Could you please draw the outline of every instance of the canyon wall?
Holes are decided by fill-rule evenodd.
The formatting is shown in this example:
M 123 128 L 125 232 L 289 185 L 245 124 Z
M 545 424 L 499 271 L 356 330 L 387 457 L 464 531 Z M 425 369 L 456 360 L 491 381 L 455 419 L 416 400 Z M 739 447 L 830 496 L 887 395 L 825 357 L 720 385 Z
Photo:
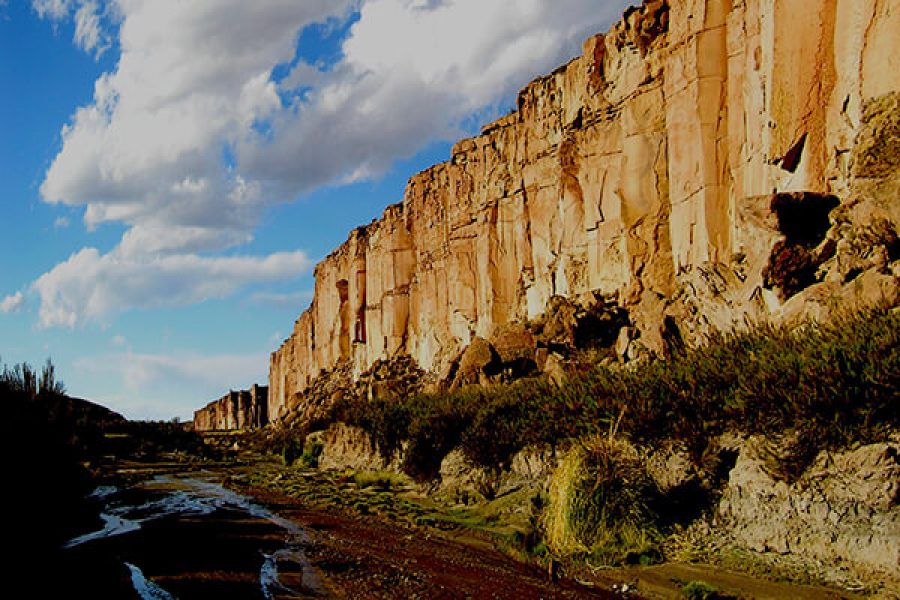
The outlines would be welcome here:
M 195 412 L 193 420 L 195 431 L 214 431 L 235 430 L 262 427 L 268 424 L 268 387 L 254 384 L 250 390 L 232 391 Z
M 483 128 L 481 135 L 456 143 L 448 160 L 412 177 L 401 203 L 389 206 L 379 220 L 351 232 L 349 239 L 317 266 L 314 298 L 289 337 L 271 357 L 268 419 L 276 420 L 303 403 L 304 394 L 316 378 L 340 366 L 356 377 L 377 361 L 405 355 L 438 379 L 452 372 L 462 352 L 476 337 L 489 338 L 500 326 L 539 319 L 558 296 L 585 307 L 601 298 L 625 309 L 641 346 L 658 351 L 673 324 L 683 338 L 753 319 L 824 315 L 833 307 L 884 298 L 897 303 L 897 228 L 900 212 L 900 0 L 646 0 L 605 33 L 586 40 L 583 54 L 519 92 L 517 110 Z

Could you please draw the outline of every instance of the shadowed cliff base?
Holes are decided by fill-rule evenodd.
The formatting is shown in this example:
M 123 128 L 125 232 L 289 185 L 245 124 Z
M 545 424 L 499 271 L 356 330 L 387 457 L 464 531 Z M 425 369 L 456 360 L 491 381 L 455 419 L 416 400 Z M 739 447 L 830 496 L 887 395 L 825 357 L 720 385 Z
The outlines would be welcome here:
M 863 598 L 849 591 L 768 580 L 762 572 L 754 576 L 707 564 L 668 563 L 654 566 L 603 567 L 585 563 L 537 564 L 524 556 L 511 540 L 500 545 L 503 555 L 491 550 L 505 526 L 502 518 L 487 518 L 475 508 L 466 514 L 462 508 L 442 505 L 401 482 L 372 490 L 363 472 L 354 477 L 336 472 L 318 473 L 271 464 L 261 465 L 246 478 L 239 475 L 233 482 L 237 489 L 279 506 L 278 511 L 302 524 L 316 543 L 307 555 L 338 598 L 447 597 L 544 597 L 721 598 L 793 598 L 814 599 Z M 718 595 L 694 596 L 684 590 L 702 585 Z

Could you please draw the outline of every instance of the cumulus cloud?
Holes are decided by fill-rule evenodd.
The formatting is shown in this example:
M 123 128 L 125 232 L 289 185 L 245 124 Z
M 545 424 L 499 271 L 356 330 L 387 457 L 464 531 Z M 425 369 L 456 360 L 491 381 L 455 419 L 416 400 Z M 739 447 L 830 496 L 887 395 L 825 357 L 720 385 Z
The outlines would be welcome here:
M 408 0 L 368 0 L 361 5 L 359 17 L 342 47 L 343 59 L 326 74 L 302 64 L 279 84 L 283 88 L 314 86 L 302 99 L 273 115 L 271 132 L 239 139 L 239 163 L 248 177 L 275 184 L 288 196 L 331 182 L 359 179 L 383 172 L 399 157 L 410 155 L 430 141 L 458 137 L 460 124 L 474 113 L 490 114 L 500 99 L 508 98 L 529 80 L 577 54 L 584 38 L 612 21 L 628 3 L 621 0 L 564 0 L 552 3 L 539 0 L 470 0 L 440 1 Z
M 264 6 L 243 0 L 107 0 L 32 0 L 36 13 L 49 19 L 73 18 L 77 46 L 99 53 L 114 34 L 120 54 L 116 67 L 96 80 L 92 102 L 77 109 L 62 131 L 62 148 L 52 162 L 40 187 L 44 201 L 82 208 L 88 229 L 106 222 L 123 222 L 127 228 L 118 246 L 106 255 L 87 247 L 37 280 L 33 286 L 41 297 L 40 324 L 69 326 L 119 310 L 195 302 L 232 293 L 243 284 L 293 277 L 306 262 L 298 256 L 289 268 L 249 270 L 227 267 L 233 259 L 202 256 L 249 243 L 264 212 L 275 203 L 289 201 L 321 185 L 361 179 L 382 173 L 394 162 L 436 140 L 458 137 L 462 123 L 473 115 L 486 118 L 528 80 L 578 53 L 582 39 L 614 19 L 628 2 L 621 0 L 359 0 L 268 0 Z M 313 23 L 346 24 L 355 18 L 332 64 L 314 63 L 298 54 L 298 36 Z M 268 258 L 242 259 L 257 267 L 266 266 Z M 115 30 L 103 25 L 114 17 Z
M 54 229 L 62 229 L 70 227 L 70 222 L 68 218 L 63 216 L 59 216 L 54 221 Z
M 247 284 L 262 284 L 296 277 L 308 270 L 312 264 L 303 252 L 279 253 L 264 257 L 203 257 L 192 254 L 158 255 L 147 257 L 130 256 L 116 251 L 103 255 L 93 248 L 84 248 L 34 282 L 33 287 L 40 296 L 39 323 L 41 327 L 63 326 L 72 327 L 86 320 L 102 320 L 104 316 L 128 308 L 150 308 L 185 305 L 228 296 Z
M 158 238 L 159 231 L 177 228 L 160 250 L 217 249 L 245 242 L 271 198 L 264 196 L 258 182 L 249 180 L 224 157 L 240 138 L 248 136 L 282 107 L 271 73 L 274 66 L 294 60 L 298 33 L 307 25 L 345 12 L 349 3 L 330 0 L 270 0 L 263 9 L 243 0 L 184 2 L 177 0 L 119 0 L 121 56 L 116 70 L 96 80 L 93 103 L 79 109 L 62 133 L 63 145 L 47 173 L 40 190 L 46 201 L 84 207 L 87 227 L 110 221 L 124 222 L 137 230 L 133 236 Z
M 72 0 L 32 0 L 32 7 L 41 18 L 48 18 L 54 20 L 60 20 L 64 18 L 68 15 L 72 5 Z
M 93 52 L 98 57 L 102 55 L 108 47 L 106 37 L 101 26 L 101 17 L 99 13 L 99 5 L 94 1 L 87 1 L 82 3 L 75 14 L 75 31 L 73 40 L 78 47 L 89 53 Z
M 24 296 L 21 291 L 4 298 L 0 303 L 0 312 L 5 314 L 13 312 L 21 308 L 24 302 Z
M 226 296 L 248 284 L 288 280 L 308 270 L 310 262 L 301 251 L 254 258 L 199 256 L 248 243 L 268 201 L 259 184 L 244 177 L 224 157 L 239 136 L 245 136 L 281 105 L 275 85 L 269 78 L 273 66 L 293 60 L 298 34 L 306 25 L 346 13 L 350 3 L 331 0 L 270 0 L 264 9 L 242 0 L 222 0 L 186 3 L 175 0 L 120 0 L 102 10 L 96 2 L 80 0 L 75 17 L 76 43 L 85 48 L 97 48 L 103 36 L 99 14 L 112 10 L 119 17 L 118 43 L 121 53 L 116 69 L 96 80 L 93 102 L 78 109 L 62 131 L 62 148 L 47 171 L 40 190 L 45 201 L 84 208 L 84 220 L 89 229 L 113 220 L 128 225 L 119 245 L 106 255 L 86 247 L 36 280 L 32 287 L 40 295 L 39 326 L 74 326 L 125 309 L 183 305 Z M 34 9 L 45 18 L 60 19 L 72 13 L 74 2 L 35 0 Z

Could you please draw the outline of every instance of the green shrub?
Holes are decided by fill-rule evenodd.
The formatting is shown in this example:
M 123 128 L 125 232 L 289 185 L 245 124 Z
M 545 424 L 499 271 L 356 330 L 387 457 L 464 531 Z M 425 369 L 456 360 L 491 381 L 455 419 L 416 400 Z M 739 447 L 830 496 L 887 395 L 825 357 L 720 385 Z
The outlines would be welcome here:
M 474 407 L 483 392 L 477 388 L 467 388 L 464 392 L 448 396 L 420 396 L 410 406 L 411 417 L 408 438 L 409 444 L 405 453 L 403 467 L 406 472 L 417 479 L 432 479 L 437 476 L 442 459 L 454 448 L 459 445 L 462 434 L 472 422 Z
M 331 420 L 361 427 L 370 434 L 384 458 L 391 459 L 400 448 L 403 442 L 408 439 L 411 419 L 410 399 L 386 398 L 379 398 L 371 401 L 347 395 L 336 401 L 331 409 Z
M 557 387 L 541 377 L 488 388 L 472 386 L 447 394 L 431 394 L 371 401 L 346 398 L 335 404 L 331 419 L 360 426 L 371 433 L 384 456 L 391 457 L 406 441 L 405 469 L 420 478 L 434 477 L 446 452 L 459 445 L 471 462 L 487 468 L 503 468 L 517 451 L 530 444 L 557 444 L 602 433 L 624 411 L 619 430 L 635 441 L 651 444 L 663 439 L 676 439 L 685 444 L 699 461 L 710 438 L 728 429 L 763 434 L 797 433 L 791 454 L 784 459 L 784 475 L 789 478 L 801 473 L 819 450 L 884 439 L 900 423 L 900 313 L 876 307 L 854 316 L 837 316 L 826 324 L 808 323 L 800 327 L 764 324 L 733 332 L 712 334 L 699 348 L 675 346 L 666 357 L 653 357 L 635 368 L 595 365 Z
M 686 583 L 681 589 L 683 596 L 689 600 L 717 600 L 722 597 L 716 588 L 705 582 L 696 580 Z
M 281 456 L 282 462 L 285 466 L 290 466 L 303 455 L 304 439 L 295 435 L 290 431 L 285 431 L 280 437 L 277 443 L 278 452 Z
M 297 459 L 301 466 L 306 468 L 313 469 L 317 467 L 319 462 L 319 458 L 324 448 L 324 443 L 320 440 L 307 437 L 303 444 L 303 449 L 302 453 Z
M 630 444 L 612 436 L 596 437 L 574 444 L 565 455 L 551 480 L 549 503 L 544 514 L 544 529 L 548 545 L 556 552 L 563 555 L 588 553 L 607 564 L 640 563 L 643 557 L 659 556 L 654 545 L 660 539 L 655 517 L 648 505 L 656 493 L 653 483 L 642 467 L 639 457 Z
M 363 472 L 358 472 L 353 475 L 353 479 L 358 488 L 373 488 L 379 490 L 389 490 L 403 486 L 404 482 L 402 477 L 394 473 L 385 471 L 376 471 L 372 472 L 367 471 Z

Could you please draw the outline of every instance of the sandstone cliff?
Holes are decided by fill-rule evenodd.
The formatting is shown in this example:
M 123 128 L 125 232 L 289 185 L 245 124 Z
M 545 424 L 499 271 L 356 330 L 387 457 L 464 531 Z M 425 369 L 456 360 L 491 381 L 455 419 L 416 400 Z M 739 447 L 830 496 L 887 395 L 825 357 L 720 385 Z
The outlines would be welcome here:
M 521 90 L 516 111 L 483 128 L 482 135 L 456 143 L 450 159 L 411 178 L 402 202 L 388 207 L 381 219 L 352 231 L 347 241 L 316 267 L 315 299 L 295 324 L 293 333 L 271 357 L 268 417 L 275 420 L 303 403 L 306 390 L 320 377 L 338 367 L 356 377 L 378 361 L 408 355 L 423 370 L 445 379 L 458 368 L 460 355 L 475 339 L 495 337 L 498 326 L 537 321 L 560 296 L 583 309 L 602 301 L 615 304 L 628 314 L 628 335 L 619 341 L 626 357 L 629 345 L 659 350 L 668 335 L 688 339 L 711 327 L 728 327 L 747 319 L 825 316 L 832 307 L 877 299 L 898 302 L 897 224 L 900 212 L 900 0 L 646 0 L 606 33 L 585 41 L 583 55 Z
M 261 427 L 268 424 L 268 387 L 254 384 L 250 390 L 232 391 L 201 409 L 195 411 L 193 421 L 195 431 L 215 431 L 245 429 Z

